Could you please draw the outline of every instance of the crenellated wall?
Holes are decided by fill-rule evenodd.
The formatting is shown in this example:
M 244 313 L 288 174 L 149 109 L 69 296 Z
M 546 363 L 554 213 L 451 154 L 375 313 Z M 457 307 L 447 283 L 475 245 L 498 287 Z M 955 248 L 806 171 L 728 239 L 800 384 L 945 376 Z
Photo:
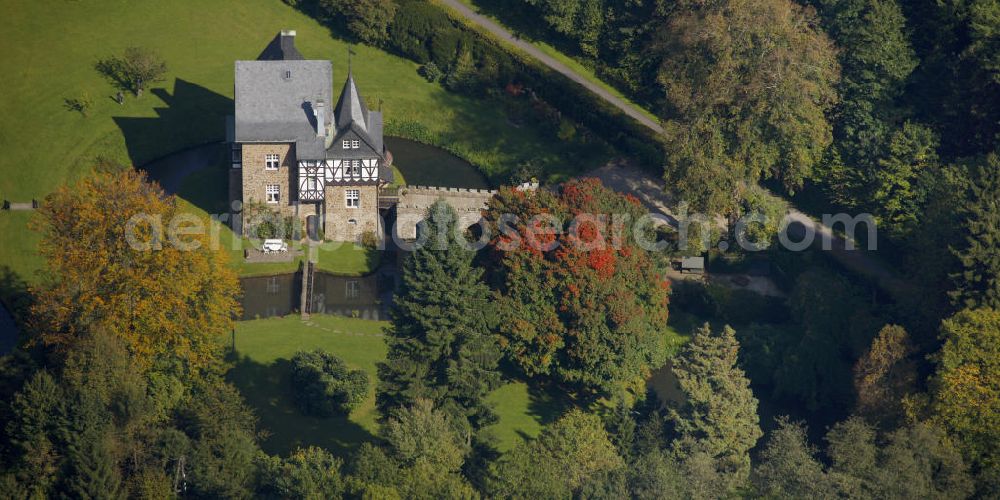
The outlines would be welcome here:
M 459 223 L 467 227 L 476 224 L 481 218 L 481 212 L 486 208 L 490 199 L 497 194 L 497 190 L 424 186 L 416 186 L 399 187 L 399 197 L 396 207 L 396 233 L 398 237 L 407 240 L 417 239 L 416 228 L 419 222 L 424 219 L 430 206 L 439 199 L 443 199 L 456 210 L 459 218 Z M 538 189 L 538 183 L 525 183 L 516 189 L 529 190 Z

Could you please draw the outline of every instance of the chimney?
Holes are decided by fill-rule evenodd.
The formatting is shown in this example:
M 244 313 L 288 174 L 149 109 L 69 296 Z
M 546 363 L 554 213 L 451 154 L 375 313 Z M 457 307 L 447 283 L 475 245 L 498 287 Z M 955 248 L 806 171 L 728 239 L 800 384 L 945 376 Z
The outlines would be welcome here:
M 325 137 L 326 133 L 325 112 L 325 104 L 323 100 L 317 100 L 314 104 L 314 113 L 316 117 L 316 131 L 317 137 Z
M 280 33 L 283 40 L 293 40 L 296 35 L 296 31 L 294 30 L 282 30 Z

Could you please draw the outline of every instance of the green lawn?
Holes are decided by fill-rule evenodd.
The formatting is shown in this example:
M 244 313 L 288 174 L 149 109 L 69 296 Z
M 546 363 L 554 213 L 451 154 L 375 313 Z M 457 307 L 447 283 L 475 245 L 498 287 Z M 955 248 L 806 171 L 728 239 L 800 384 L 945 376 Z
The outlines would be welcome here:
M 255 408 L 262 428 L 271 434 L 263 441 L 263 448 L 270 453 L 286 453 L 300 446 L 321 446 L 341 455 L 371 438 L 376 428 L 373 385 L 369 399 L 348 417 L 319 418 L 300 415 L 291 396 L 289 361 L 296 351 L 320 348 L 333 353 L 345 360 L 351 367 L 363 369 L 376 381 L 376 363 L 384 359 L 386 347 L 381 334 L 387 323 L 330 316 L 315 315 L 309 324 L 303 323 L 298 316 L 238 322 L 235 336 L 236 360 L 228 375 L 229 379 L 238 386 L 250 405 Z
M 256 411 L 262 428 L 269 433 L 262 443 L 266 452 L 284 454 L 300 446 L 322 446 L 342 456 L 363 442 L 372 440 L 377 428 L 373 386 L 369 399 L 348 417 L 316 418 L 301 415 L 294 406 L 290 385 L 289 359 L 299 350 L 324 349 L 342 358 L 352 367 L 366 370 L 373 381 L 377 380 L 375 364 L 385 358 L 386 348 L 381 332 L 389 323 L 325 315 L 313 315 L 307 325 L 297 316 L 238 322 L 235 337 L 236 351 L 228 377 L 241 391 Z M 525 383 L 506 384 L 491 395 L 489 400 L 495 404 L 501 421 L 490 429 L 500 440 L 500 448 L 505 451 L 524 436 L 536 436 L 542 425 L 561 413 L 565 406 L 560 398 L 529 389 Z
M 16 201 L 38 200 L 61 184 L 87 173 L 97 156 L 140 165 L 185 147 L 224 139 L 224 117 L 232 112 L 233 60 L 254 58 L 280 29 L 296 29 L 298 49 L 307 57 L 332 59 L 336 85 L 345 76 L 347 43 L 331 36 L 329 29 L 278 0 L 248 0 L 237 2 L 218 0 L 181 0 L 162 2 L 147 0 L 99 0 L 50 4 L 28 0 L 0 0 L 0 7 L 7 20 L 0 34 L 0 63 L 7 71 L 0 109 L 0 198 Z M 366 99 L 383 102 L 387 130 L 420 130 L 423 136 L 458 153 L 496 178 L 526 159 L 576 172 L 602 163 L 604 156 L 591 155 L 592 165 L 568 165 L 562 160 L 582 146 L 562 143 L 531 127 L 511 127 L 499 101 L 473 99 L 450 93 L 418 76 L 416 63 L 367 46 L 357 46 L 352 68 Z M 119 53 L 128 45 L 140 45 L 160 52 L 169 66 L 168 76 L 139 98 L 128 96 L 123 106 L 114 101 L 115 90 L 93 67 L 98 59 Z M 26 217 L 0 212 L 0 266 L 7 266 L 29 281 L 41 264 L 34 254 L 36 237 L 27 234 Z M 94 101 L 88 117 L 65 108 L 64 100 L 87 95 Z M 219 193 L 199 192 L 198 207 Z

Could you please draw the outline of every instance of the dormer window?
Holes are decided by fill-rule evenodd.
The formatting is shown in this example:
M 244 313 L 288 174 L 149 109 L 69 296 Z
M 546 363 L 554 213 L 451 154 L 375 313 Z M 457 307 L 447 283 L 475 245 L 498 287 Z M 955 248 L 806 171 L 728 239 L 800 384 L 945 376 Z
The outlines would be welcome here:
M 265 166 L 266 170 L 278 170 L 280 162 L 280 154 L 265 154 Z

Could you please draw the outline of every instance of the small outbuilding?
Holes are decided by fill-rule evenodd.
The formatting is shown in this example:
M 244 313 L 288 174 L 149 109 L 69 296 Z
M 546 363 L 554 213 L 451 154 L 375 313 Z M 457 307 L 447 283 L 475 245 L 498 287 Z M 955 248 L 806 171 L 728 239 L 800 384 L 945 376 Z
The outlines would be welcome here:
M 687 273 L 704 274 L 705 270 L 705 258 L 700 256 L 698 257 L 684 257 L 681 261 L 681 273 Z

